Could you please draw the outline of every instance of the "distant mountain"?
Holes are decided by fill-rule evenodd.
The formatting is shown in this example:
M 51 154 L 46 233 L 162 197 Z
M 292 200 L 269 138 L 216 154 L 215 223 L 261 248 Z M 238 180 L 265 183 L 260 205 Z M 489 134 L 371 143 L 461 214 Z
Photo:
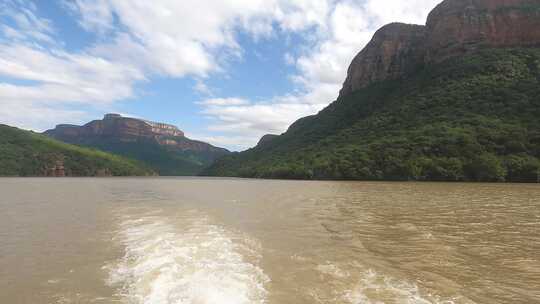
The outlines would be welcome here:
M 47 131 L 43 134 L 67 143 L 91 147 L 143 161 L 156 170 L 161 175 L 175 176 L 180 175 L 196 175 L 209 165 L 216 159 L 230 153 L 226 149 L 218 148 L 204 142 L 188 139 L 176 126 L 134 118 L 123 117 L 117 114 L 107 114 L 103 119 L 90 122 L 82 126 L 70 125 L 59 125 L 54 129 Z
M 377 31 L 372 40 L 353 60 L 338 100 L 316 115 L 300 119 L 291 126 L 287 132 L 245 152 L 232 154 L 221 159 L 203 173 L 209 175 L 276 178 L 390 180 L 499 181 L 540 181 L 540 0 L 445 0 L 430 13 L 426 26 L 390 24 Z
M 93 149 L 85 148 L 60 142 L 40 134 L 22 130 L 4 125 L 0 125 L 0 176 L 52 176 L 56 177 L 67 176 L 138 176 L 155 175 L 155 172 L 145 165 L 137 161 L 114 155 Z

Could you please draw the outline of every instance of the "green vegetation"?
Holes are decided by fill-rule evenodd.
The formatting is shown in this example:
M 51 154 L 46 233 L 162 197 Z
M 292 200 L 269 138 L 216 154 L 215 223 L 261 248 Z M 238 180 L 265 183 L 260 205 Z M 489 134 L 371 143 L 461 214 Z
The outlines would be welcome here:
M 0 125 L 0 176 L 46 176 L 49 170 L 59 163 L 63 164 L 66 176 L 97 176 L 101 175 L 122 176 L 141 176 L 155 174 L 152 170 L 133 160 L 92 149 L 84 148 L 60 142 L 40 134 L 22 130 L 4 125 Z
M 163 176 L 190 176 L 197 175 L 217 158 L 226 154 L 226 152 L 198 151 L 181 151 L 177 149 L 166 147 L 153 142 L 123 142 L 116 140 L 105 140 L 99 139 L 91 139 L 80 144 L 85 146 L 92 147 L 105 151 L 116 154 L 139 160 L 147 164 Z
M 494 181 L 538 182 L 540 178 L 540 49 L 487 49 L 433 66 L 425 67 L 403 79 L 377 83 L 338 100 L 316 115 L 299 120 L 284 134 L 263 145 L 241 153 L 232 154 L 221 159 L 206 171 L 206 175 L 275 178 L 310 179 L 403 180 L 466 181 Z

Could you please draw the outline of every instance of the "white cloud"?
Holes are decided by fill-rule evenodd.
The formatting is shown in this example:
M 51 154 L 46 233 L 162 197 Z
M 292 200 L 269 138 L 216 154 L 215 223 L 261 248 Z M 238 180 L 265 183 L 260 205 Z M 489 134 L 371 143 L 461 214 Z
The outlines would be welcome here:
M 4 0 L 0 5 L 0 17 L 4 24 L 0 24 L 2 31 L 6 37 L 21 42 L 28 42 L 32 40 L 42 43 L 53 43 L 54 39 L 55 31 L 50 20 L 38 17 L 35 6 L 32 2 L 26 3 L 21 0 Z M 3 22 L 9 20 L 17 29 L 4 23 Z
M 207 129 L 215 135 L 202 134 L 200 138 L 210 138 L 215 144 L 226 143 L 227 147 L 238 150 L 246 149 L 255 145 L 262 135 L 270 133 L 275 134 L 279 134 L 284 131 L 283 127 L 288 125 L 299 117 L 310 115 L 322 109 L 324 105 L 316 104 L 310 104 L 303 102 L 298 102 L 295 97 L 289 96 L 267 102 L 252 103 L 242 100 L 237 104 L 226 102 L 223 103 L 212 100 L 204 101 L 209 105 L 203 112 L 213 118 L 214 122 Z M 229 99 L 226 101 L 233 101 L 237 99 Z M 228 134 L 224 136 L 219 134 Z
M 239 98 L 211 98 L 213 99 L 209 99 L 199 102 L 199 104 L 207 106 L 232 106 L 245 105 L 249 104 L 249 101 Z
M 220 1 L 212 0 L 187 1 L 167 0 L 154 1 L 138 0 L 72 0 L 66 5 L 81 15 L 81 25 L 88 30 L 98 30 L 105 32 L 115 27 L 115 22 L 121 24 L 123 29 L 117 31 L 115 40 L 111 43 L 97 47 L 94 51 L 101 56 L 109 56 L 127 58 L 131 61 L 143 63 L 143 69 L 170 76 L 179 77 L 187 75 L 204 76 L 220 70 L 220 58 L 239 49 L 235 36 L 237 30 L 245 31 L 256 37 L 272 35 L 273 23 L 277 22 L 282 29 L 298 31 L 313 26 L 324 26 L 325 15 L 328 9 L 327 0 L 224 0 Z M 133 56 L 139 59 L 136 61 L 130 60 Z M 135 52 L 127 51 L 135 48 Z
M 4 39 L 0 39 L 0 76 L 4 79 L 0 84 L 0 115 L 2 122 L 22 127 L 42 130 L 61 122 L 78 122 L 89 118 L 87 111 L 73 110 L 73 105 L 106 107 L 113 102 L 134 96 L 133 83 L 144 80 L 144 75 L 135 67 L 111 61 L 85 52 L 75 53 L 66 52 L 54 39 L 55 31 L 50 21 L 39 17 L 34 2 L 14 0 L 1 2 L 0 7 Z
M 45 130 L 61 122 L 64 123 L 78 123 L 82 121 L 87 121 L 94 118 L 86 112 L 78 110 L 73 110 L 35 103 L 27 101 L 23 101 L 10 99 L 4 99 L 0 96 L 1 101 L 0 108 L 0 115 L 1 119 L 0 124 L 5 124 L 26 129 L 41 130 Z
M 81 26 L 88 31 L 96 31 L 101 33 L 105 33 L 113 30 L 114 16 L 108 1 L 106 0 L 94 0 L 90 1 L 84 0 L 75 0 L 71 1 L 67 0 L 62 0 L 62 4 L 67 8 L 77 13 L 79 12 L 84 18 L 78 20 Z

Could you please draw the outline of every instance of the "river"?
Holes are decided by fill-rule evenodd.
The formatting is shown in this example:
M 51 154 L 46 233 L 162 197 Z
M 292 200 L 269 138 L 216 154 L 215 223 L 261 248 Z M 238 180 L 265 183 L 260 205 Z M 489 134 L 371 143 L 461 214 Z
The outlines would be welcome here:
M 405 303 L 540 303 L 540 186 L 532 184 L 394 183 L 284 181 L 196 178 L 172 178 L 34 179 L 0 178 L 0 303 L 39 303 L 220 304 Z

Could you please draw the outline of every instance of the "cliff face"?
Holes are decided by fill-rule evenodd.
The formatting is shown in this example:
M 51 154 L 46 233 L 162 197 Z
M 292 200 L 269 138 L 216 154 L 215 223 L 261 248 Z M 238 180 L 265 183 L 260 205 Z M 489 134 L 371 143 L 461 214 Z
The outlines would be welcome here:
M 101 139 L 108 140 L 113 140 L 126 143 L 135 142 L 153 142 L 163 146 L 174 148 L 181 150 L 200 151 L 222 151 L 223 149 L 214 147 L 206 143 L 191 140 L 185 137 L 183 132 L 174 126 L 166 124 L 153 122 L 140 119 L 124 117 L 117 114 L 106 114 L 102 120 L 96 120 L 88 123 L 82 126 L 70 125 L 59 125 L 54 129 L 46 131 L 45 134 L 49 136 L 66 142 L 78 144 Z
M 437 6 L 429 15 L 426 26 L 427 30 L 426 44 L 427 48 L 426 61 L 439 62 L 453 56 L 460 55 L 484 47 L 511 47 L 516 46 L 527 47 L 540 45 L 540 0 L 446 0 Z
M 90 122 L 82 126 L 70 125 L 59 125 L 54 129 L 46 131 L 45 135 L 67 143 L 90 147 L 138 160 L 146 164 L 161 175 L 171 176 L 196 175 L 215 160 L 229 153 L 226 149 L 216 147 L 204 142 L 193 140 L 185 137 L 183 132 L 174 126 L 140 119 L 123 117 L 117 114 L 107 114 L 103 119 Z M 98 171 L 97 175 L 107 175 L 108 171 Z
M 415 70 L 423 63 L 428 64 L 440 62 L 452 57 L 462 55 L 485 47 L 530 47 L 540 45 L 540 0 L 446 0 L 437 6 L 430 14 L 425 26 L 398 24 L 390 24 L 377 31 L 372 40 L 354 59 L 348 71 L 348 75 L 340 95 L 345 96 L 374 82 L 390 79 L 395 79 Z
M 425 28 L 422 26 L 397 23 L 392 23 L 378 30 L 370 42 L 354 59 L 348 71 L 348 75 L 340 94 L 342 96 L 347 95 L 374 82 L 390 78 L 395 78 L 405 74 L 411 71 L 421 63 L 423 59 L 422 49 L 422 43 L 425 36 Z
M 82 126 L 70 125 L 58 125 L 55 129 L 47 131 L 46 134 L 56 137 L 71 137 L 92 136 L 115 137 L 124 141 L 135 141 L 141 138 L 145 138 L 149 139 L 163 136 L 184 137 L 184 133 L 174 126 L 170 125 L 152 122 L 139 119 L 124 117 L 117 114 L 106 114 L 103 120 L 96 120 Z

